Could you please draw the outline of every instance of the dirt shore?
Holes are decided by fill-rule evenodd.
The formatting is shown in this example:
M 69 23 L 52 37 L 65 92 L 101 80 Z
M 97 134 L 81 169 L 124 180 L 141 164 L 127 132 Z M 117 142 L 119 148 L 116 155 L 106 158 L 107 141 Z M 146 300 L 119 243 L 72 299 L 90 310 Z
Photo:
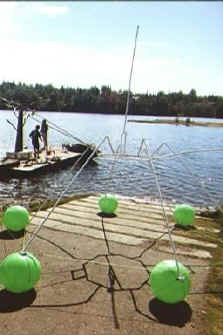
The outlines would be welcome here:
M 98 195 L 78 196 L 62 199 L 56 212 L 62 223 L 57 222 L 57 218 L 52 216 L 48 225 L 43 226 L 27 250 L 39 259 L 42 269 L 41 279 L 33 290 L 22 294 L 12 294 L 0 286 L 0 313 L 1 335 L 40 335 L 61 335 L 65 334 L 80 335 L 106 334 L 148 335 L 156 333 L 160 335 L 222 335 L 223 329 L 222 268 L 223 248 L 221 227 L 223 218 L 218 219 L 214 213 L 203 212 L 204 218 L 197 212 L 194 227 L 188 230 L 176 229 L 174 237 L 176 241 L 177 259 L 190 269 L 192 288 L 185 301 L 172 305 L 162 303 L 154 297 L 148 283 L 149 275 L 153 266 L 165 259 L 174 259 L 168 240 L 162 239 L 165 234 L 158 218 L 158 204 L 153 202 L 148 209 L 149 203 L 128 199 L 120 200 L 117 215 L 113 218 L 105 220 L 106 229 L 110 231 L 116 224 L 118 236 L 123 232 L 124 236 L 132 234 L 144 234 L 137 237 L 143 242 L 133 245 L 105 239 L 89 235 L 87 225 L 96 222 L 95 231 L 99 231 L 101 218 L 97 208 Z M 22 246 L 26 243 L 38 225 L 30 224 L 26 233 L 10 233 L 1 225 L 0 237 L 1 241 L 0 260 L 10 254 L 22 250 Z M 41 203 L 40 199 L 25 204 L 36 210 Z M 64 227 L 82 227 L 87 224 L 81 235 L 73 228 L 68 231 Z M 170 224 L 174 224 L 169 206 L 168 216 Z M 42 207 L 46 209 L 53 205 L 53 201 L 49 201 Z M 157 231 L 160 231 L 159 238 L 155 237 Z M 196 245 L 189 244 L 196 239 Z M 9 204 L 19 204 L 18 200 Z M 38 211 L 39 217 L 42 221 L 42 215 Z M 138 230 L 133 229 L 135 223 Z M 64 216 L 60 216 L 63 210 Z
M 35 289 L 23 294 L 12 294 L 3 289 L 0 292 L 0 319 L 2 335 L 23 335 L 27 334 L 38 335 L 58 335 L 69 334 L 78 335 L 109 334 L 148 335 L 156 333 L 160 335 L 209 335 L 207 320 L 207 304 L 204 298 L 210 260 L 180 256 L 178 260 L 191 268 L 192 290 L 185 301 L 175 305 L 167 305 L 155 299 L 147 282 L 149 276 L 148 271 L 159 261 L 172 258 L 172 253 L 161 251 L 149 241 L 140 246 L 129 246 L 110 242 L 110 253 L 109 257 L 105 241 L 69 233 L 42 228 L 38 236 L 34 239 L 29 251 L 33 253 L 40 261 L 42 266 L 42 277 Z M 14 240 L 4 229 L 1 233 L 1 259 L 7 254 L 21 250 L 23 236 L 16 236 Z M 29 230 L 35 229 L 31 226 Z

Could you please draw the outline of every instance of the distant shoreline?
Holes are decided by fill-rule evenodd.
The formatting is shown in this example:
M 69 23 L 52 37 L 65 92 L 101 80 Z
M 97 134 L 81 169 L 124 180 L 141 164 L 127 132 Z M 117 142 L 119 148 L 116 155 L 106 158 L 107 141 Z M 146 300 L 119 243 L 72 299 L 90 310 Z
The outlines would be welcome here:
M 196 126 L 215 127 L 223 127 L 223 122 L 202 122 L 190 120 L 188 123 L 186 120 L 177 120 L 179 121 L 168 119 L 164 119 L 146 120 L 135 120 L 131 119 L 127 121 L 130 122 L 140 123 L 157 124 L 168 124 L 177 125 L 192 126 Z

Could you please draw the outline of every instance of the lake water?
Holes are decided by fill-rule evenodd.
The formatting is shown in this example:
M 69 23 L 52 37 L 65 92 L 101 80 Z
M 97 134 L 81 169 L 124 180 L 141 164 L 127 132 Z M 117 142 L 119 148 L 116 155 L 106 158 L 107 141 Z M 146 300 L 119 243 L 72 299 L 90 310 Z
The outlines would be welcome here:
M 86 167 L 66 192 L 66 196 L 76 193 L 101 192 L 110 192 L 123 195 L 156 200 L 159 196 L 154 174 L 156 172 L 163 197 L 167 201 L 182 203 L 189 203 L 193 205 L 214 205 L 223 199 L 223 171 L 222 166 L 223 158 L 223 147 L 222 143 L 223 133 L 223 128 L 186 126 L 178 125 L 152 124 L 127 122 L 127 154 L 136 155 L 139 149 L 143 137 L 153 154 L 161 144 L 166 143 L 175 152 L 179 152 L 195 150 L 195 152 L 173 157 L 169 157 L 153 160 L 154 171 L 151 164 L 140 159 L 117 159 L 119 160 L 101 158 L 97 160 L 97 164 Z M 85 142 L 99 145 L 107 135 L 111 139 L 112 146 L 116 149 L 120 142 L 124 124 L 124 116 L 114 115 L 51 113 L 40 113 L 41 117 L 44 117 L 71 133 Z M 57 197 L 70 183 L 72 178 L 77 170 L 66 169 L 62 171 L 48 174 L 44 176 L 21 180 L 13 178 L 9 180 L 0 179 L 0 198 L 15 197 L 13 198 Z M 15 131 L 6 120 L 17 123 L 12 112 L 0 111 L 1 130 L 0 135 L 0 151 L 1 155 L 14 148 Z M 48 143 L 59 146 L 63 143 L 72 143 L 72 139 L 50 129 Z M 31 149 L 31 142 L 28 136 L 31 130 L 36 124 L 36 120 L 28 119 L 24 128 L 25 144 Z M 106 142 L 100 149 L 104 153 L 111 153 L 109 146 Z M 129 116 L 129 120 L 136 119 L 154 119 L 154 117 L 136 116 Z M 171 153 L 168 147 L 161 147 L 159 155 Z M 221 151 L 214 151 L 217 147 L 222 149 Z M 213 151 L 198 151 L 208 149 Z

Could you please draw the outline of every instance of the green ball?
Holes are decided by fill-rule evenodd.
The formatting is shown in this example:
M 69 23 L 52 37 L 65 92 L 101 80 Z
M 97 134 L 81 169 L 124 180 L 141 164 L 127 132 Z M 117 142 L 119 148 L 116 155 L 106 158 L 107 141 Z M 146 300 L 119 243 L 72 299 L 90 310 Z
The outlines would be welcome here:
M 190 273 L 188 269 L 184 265 L 179 262 L 177 262 L 179 269 L 179 275 L 177 267 L 175 260 L 165 260 L 158 263 L 152 270 L 150 276 L 149 281 L 152 291 L 156 298 L 163 302 L 170 304 L 179 303 L 177 302 L 183 301 L 188 294 L 190 289 L 191 282 L 190 281 Z
M 195 212 L 194 208 L 189 205 L 177 205 L 174 210 L 173 216 L 176 223 L 176 224 L 184 226 L 188 226 L 193 224 L 194 222 L 195 216 Z
M 41 270 L 41 266 L 39 260 L 34 257 L 31 253 L 27 252 L 21 253 L 17 252 L 9 255 L 4 259 L 0 265 L 0 283 L 4 286 L 7 291 L 14 293 L 23 293 L 33 288 L 40 278 Z
M 27 209 L 22 206 L 17 205 L 15 206 L 8 207 L 4 214 L 3 219 L 3 223 L 6 228 L 12 231 L 17 232 L 23 230 L 29 223 L 29 214 L 27 210 Z
M 110 194 L 106 194 L 106 195 L 101 196 L 98 203 L 99 205 L 99 207 L 102 213 L 107 214 L 114 214 L 114 213 L 116 210 L 118 205 L 118 201 L 116 197 Z

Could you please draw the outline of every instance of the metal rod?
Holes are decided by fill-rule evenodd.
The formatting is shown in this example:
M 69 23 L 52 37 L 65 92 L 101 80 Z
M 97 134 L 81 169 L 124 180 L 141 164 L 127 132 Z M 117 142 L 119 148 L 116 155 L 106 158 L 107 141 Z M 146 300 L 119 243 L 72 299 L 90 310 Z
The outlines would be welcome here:
M 129 80 L 129 85 L 128 90 L 127 101 L 125 115 L 125 119 L 124 123 L 123 130 L 121 137 L 121 144 L 122 144 L 122 139 L 124 134 L 124 153 L 126 150 L 126 133 L 125 129 L 126 129 L 127 118 L 129 106 L 130 94 L 131 84 L 133 69 L 134 60 L 135 56 L 137 40 L 139 28 L 139 25 L 137 25 L 136 33 L 135 38 L 135 42 L 133 54 L 131 68 Z M 121 145 L 121 149 L 122 149 L 122 145 Z

